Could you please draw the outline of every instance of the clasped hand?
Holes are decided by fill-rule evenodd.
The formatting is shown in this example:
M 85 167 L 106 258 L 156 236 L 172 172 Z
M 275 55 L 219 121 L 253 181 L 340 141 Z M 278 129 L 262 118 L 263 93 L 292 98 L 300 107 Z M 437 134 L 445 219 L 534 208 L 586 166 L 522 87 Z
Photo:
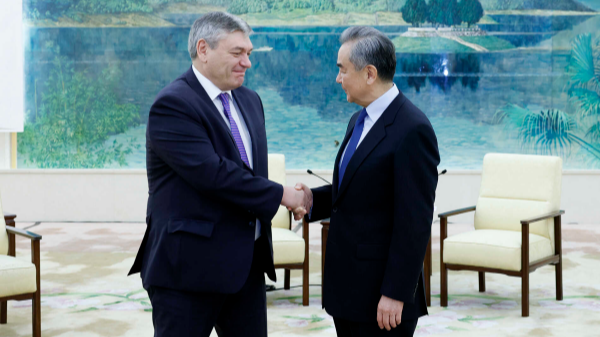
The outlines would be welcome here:
M 305 185 L 301 183 L 297 183 L 295 187 L 284 186 L 284 193 L 283 198 L 281 204 L 289 210 L 293 212 L 295 220 L 300 220 L 311 210 L 313 202 L 313 198 L 312 191 Z

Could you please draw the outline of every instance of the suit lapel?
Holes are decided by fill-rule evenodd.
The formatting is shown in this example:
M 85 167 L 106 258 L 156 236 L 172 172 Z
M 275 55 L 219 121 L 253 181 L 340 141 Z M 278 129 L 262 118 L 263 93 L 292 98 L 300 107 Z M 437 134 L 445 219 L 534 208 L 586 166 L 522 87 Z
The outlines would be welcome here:
M 239 154 L 239 150 L 229 127 L 213 102 L 210 98 L 207 93 L 198 80 L 191 67 L 186 74 L 186 78 L 187 82 L 190 86 L 206 104 L 213 115 L 217 117 L 218 123 L 221 127 L 229 136 L 232 145 Z M 252 140 L 253 156 L 253 165 L 255 169 L 257 163 L 255 155 L 256 153 L 255 137 L 252 132 L 253 126 L 252 128 L 241 107 L 244 104 L 238 103 L 237 105 L 246 123 Z M 245 165 L 242 160 L 240 154 L 239 158 L 242 165 Z M 235 95 L 233 91 L 232 92 L 235 100 L 238 95 Z
M 228 134 L 233 146 L 237 149 L 237 146 L 234 139 L 230 129 L 215 105 L 210 98 L 207 93 L 198 80 L 191 67 L 186 74 L 186 78 L 187 82 L 190 86 L 199 96 L 202 101 L 207 105 L 209 110 L 213 115 L 217 117 L 218 123 L 224 131 Z
M 359 113 L 355 113 L 355 115 L 351 119 L 344 139 L 337 154 L 336 159 L 334 165 L 333 186 L 333 191 L 332 196 L 335 201 L 337 197 L 339 182 L 338 184 L 339 174 L 339 166 L 341 159 L 343 153 L 351 137 L 356 121 L 358 117 Z
M 255 172 L 257 169 L 258 161 L 257 156 L 257 137 L 255 133 L 257 126 L 254 125 L 255 119 L 251 118 L 252 115 L 250 111 L 246 111 L 250 104 L 245 104 L 242 94 L 238 94 L 236 90 L 232 91 L 233 98 L 237 103 L 237 107 L 240 113 L 244 119 L 246 125 L 251 139 L 253 167 Z M 238 126 L 239 129 L 242 126 Z
M 369 155 L 386 136 L 385 126 L 392 124 L 398 111 L 404 103 L 405 99 L 401 92 L 399 93 L 373 126 L 357 148 L 354 154 L 350 160 L 347 167 L 339 189 L 335 195 L 333 202 L 335 203 L 343 194 L 348 187 L 353 176 L 361 165 Z M 338 154 L 338 159 L 336 159 L 336 165 L 335 170 L 339 172 L 339 157 L 346 145 L 344 145 Z M 349 139 L 352 133 L 350 131 L 346 138 Z M 345 144 L 349 141 L 345 140 Z

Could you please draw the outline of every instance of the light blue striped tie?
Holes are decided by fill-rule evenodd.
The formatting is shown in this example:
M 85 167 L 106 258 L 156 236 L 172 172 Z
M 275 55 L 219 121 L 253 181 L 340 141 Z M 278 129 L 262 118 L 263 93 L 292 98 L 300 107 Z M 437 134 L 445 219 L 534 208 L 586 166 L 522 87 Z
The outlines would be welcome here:
M 244 145 L 242 138 L 237 125 L 234 120 L 231 114 L 229 100 L 229 95 L 226 93 L 220 93 L 219 97 L 223 105 L 225 114 L 229 121 L 231 126 L 231 131 L 241 157 L 244 163 L 249 167 L 250 166 L 247 154 Z

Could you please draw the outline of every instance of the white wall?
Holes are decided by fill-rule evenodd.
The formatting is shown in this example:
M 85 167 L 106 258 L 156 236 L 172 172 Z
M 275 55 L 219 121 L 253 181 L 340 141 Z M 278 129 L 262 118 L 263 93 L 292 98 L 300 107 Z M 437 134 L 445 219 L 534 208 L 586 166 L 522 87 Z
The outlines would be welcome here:
M 2 0 L 0 4 L 0 103 L 0 132 L 22 132 L 24 120 L 24 59 L 22 6 L 22 0 Z
M 145 170 L 0 170 L 0 192 L 4 210 L 18 215 L 17 221 L 144 221 L 147 197 L 147 183 Z M 563 186 L 561 208 L 567 210 L 562 223 L 600 224 L 600 171 L 565 171 L 563 177 Z M 451 171 L 439 179 L 436 204 L 439 213 L 476 204 L 480 184 L 480 171 Z M 302 170 L 287 170 L 287 185 L 294 185 L 296 181 L 301 181 L 312 187 L 326 184 Z M 473 213 L 449 219 L 453 222 L 473 223 Z M 314 170 L 331 182 L 332 172 L 326 170 Z

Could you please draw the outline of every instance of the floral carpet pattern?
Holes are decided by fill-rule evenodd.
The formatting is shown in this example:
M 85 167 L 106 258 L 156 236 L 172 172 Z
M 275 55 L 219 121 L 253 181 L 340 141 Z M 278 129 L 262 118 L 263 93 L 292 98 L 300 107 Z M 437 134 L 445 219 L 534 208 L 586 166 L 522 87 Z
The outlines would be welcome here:
M 564 301 L 555 301 L 555 267 L 545 266 L 530 275 L 530 318 L 521 318 L 521 279 L 495 274 L 486 274 L 486 293 L 478 293 L 478 278 L 475 272 L 449 272 L 449 306 L 441 309 L 439 298 L 439 225 L 433 224 L 434 271 L 432 278 L 432 305 L 427 316 L 420 318 L 415 336 L 600 336 L 600 225 L 563 225 L 563 255 Z M 42 308 L 42 335 L 46 337 L 145 336 L 153 336 L 150 302 L 138 275 L 127 277 L 145 229 L 145 224 L 129 223 L 17 223 L 17 226 L 43 235 L 41 246 Z M 333 320 L 321 307 L 321 241 L 319 224 L 310 224 L 310 303 L 308 307 L 301 306 L 301 287 L 267 292 L 269 336 L 335 336 Z M 8 324 L 0 326 L 0 337 L 31 336 L 31 301 L 10 301 L 8 305 Z M 29 241 L 18 238 L 17 257 L 29 260 Z M 450 224 L 449 235 L 471 230 L 472 225 Z M 291 284 L 298 287 L 301 283 L 300 272 L 293 271 Z M 278 270 L 277 288 L 283 288 L 283 270 Z

